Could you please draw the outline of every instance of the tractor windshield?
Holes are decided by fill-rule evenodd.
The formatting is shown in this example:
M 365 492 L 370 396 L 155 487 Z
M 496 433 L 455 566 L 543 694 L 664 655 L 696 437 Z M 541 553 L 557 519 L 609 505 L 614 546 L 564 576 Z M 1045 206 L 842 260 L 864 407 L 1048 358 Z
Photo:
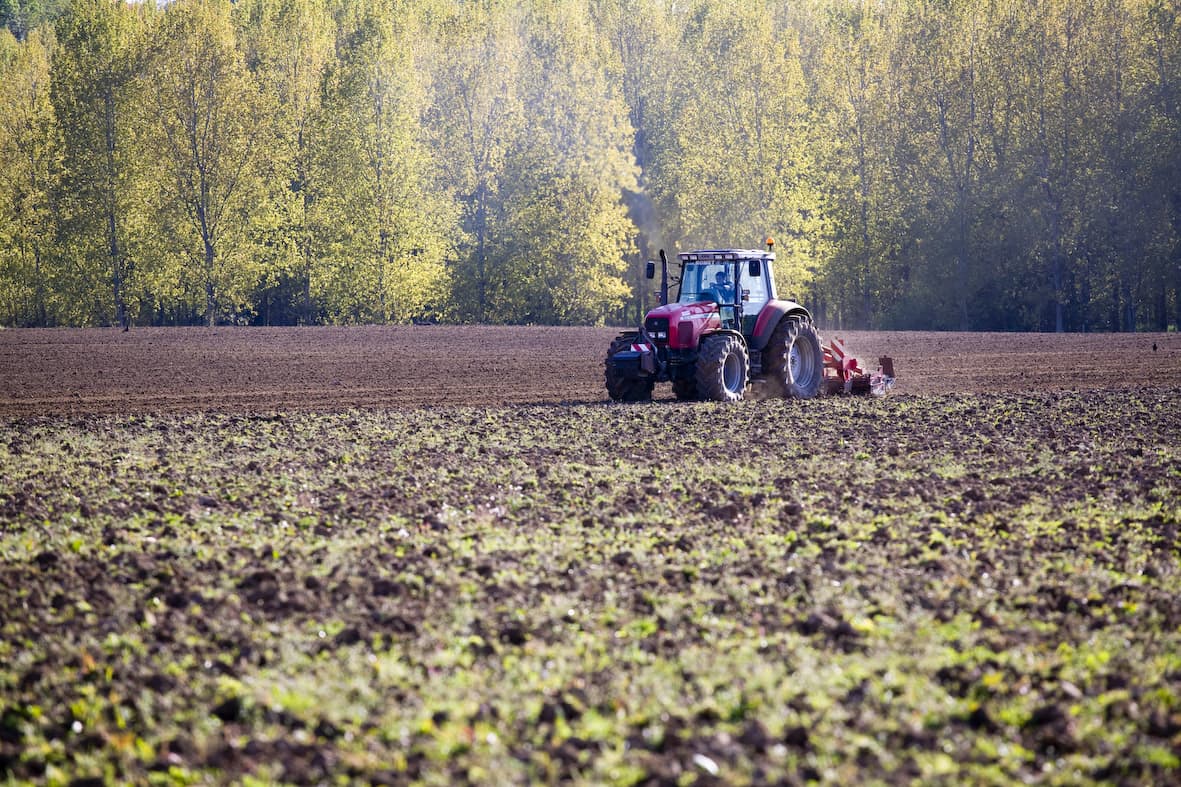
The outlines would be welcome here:
M 733 303 L 734 295 L 734 287 L 733 276 L 735 268 L 734 263 L 722 263 L 689 262 L 683 267 L 679 303 L 692 303 L 711 300 L 720 303 Z

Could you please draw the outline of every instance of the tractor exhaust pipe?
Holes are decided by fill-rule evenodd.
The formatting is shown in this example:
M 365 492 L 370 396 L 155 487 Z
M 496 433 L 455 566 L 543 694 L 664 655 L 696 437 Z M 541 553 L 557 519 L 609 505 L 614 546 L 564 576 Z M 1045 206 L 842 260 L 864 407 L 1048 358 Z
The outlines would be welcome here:
M 664 249 L 659 249 L 659 256 L 661 264 L 660 305 L 667 305 L 668 301 L 668 266 L 667 257 Z

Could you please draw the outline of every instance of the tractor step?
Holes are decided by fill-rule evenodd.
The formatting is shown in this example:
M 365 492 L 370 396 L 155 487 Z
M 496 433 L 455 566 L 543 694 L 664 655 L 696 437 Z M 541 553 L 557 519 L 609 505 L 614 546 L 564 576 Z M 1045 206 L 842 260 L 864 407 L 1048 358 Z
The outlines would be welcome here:
M 893 387 L 895 380 L 892 358 L 885 356 L 879 357 L 879 366 L 876 371 L 870 372 L 862 367 L 858 360 L 849 354 L 840 338 L 836 338 L 823 348 L 824 354 L 824 368 L 823 391 L 828 394 L 856 394 L 883 395 Z

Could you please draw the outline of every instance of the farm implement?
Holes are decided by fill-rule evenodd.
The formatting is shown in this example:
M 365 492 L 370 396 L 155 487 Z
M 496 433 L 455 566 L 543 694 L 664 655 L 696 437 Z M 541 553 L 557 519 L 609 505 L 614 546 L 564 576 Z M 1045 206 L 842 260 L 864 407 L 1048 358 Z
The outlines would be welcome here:
M 803 399 L 836 393 L 882 395 L 894 385 L 893 359 L 881 356 L 877 370 L 871 372 L 847 351 L 840 339 L 823 344 L 809 311 L 798 303 L 775 297 L 773 240 L 768 239 L 766 251 L 737 249 L 693 251 L 679 254 L 678 298 L 670 303 L 668 261 L 662 249 L 660 306 L 650 311 L 637 331 L 624 332 L 613 340 L 607 353 L 605 377 L 608 393 L 615 401 L 641 401 L 651 399 L 656 382 L 670 382 L 678 400 L 736 401 L 745 397 L 752 386 L 765 386 L 772 395 Z M 647 278 L 655 278 L 655 262 L 647 263 Z
M 894 386 L 894 373 L 892 357 L 880 356 L 878 369 L 872 372 L 863 368 L 857 359 L 848 354 L 842 340 L 838 338 L 823 347 L 824 363 L 823 392 L 827 394 L 856 394 L 883 395 Z

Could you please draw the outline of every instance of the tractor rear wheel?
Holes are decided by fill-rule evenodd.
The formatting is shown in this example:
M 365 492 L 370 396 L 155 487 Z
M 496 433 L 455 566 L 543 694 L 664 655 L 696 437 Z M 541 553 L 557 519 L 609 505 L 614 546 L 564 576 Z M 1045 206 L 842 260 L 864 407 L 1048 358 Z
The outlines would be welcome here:
M 809 399 L 817 396 L 821 389 L 824 371 L 824 356 L 820 338 L 809 318 L 801 316 L 785 317 L 778 325 L 767 346 L 768 370 L 772 383 L 781 395 L 788 398 Z
M 703 341 L 696 365 L 696 385 L 702 398 L 716 401 L 729 402 L 741 400 L 746 390 L 749 374 L 749 360 L 744 343 L 732 334 L 718 334 L 708 337 Z
M 621 336 L 612 341 L 606 358 L 605 369 L 605 376 L 606 386 L 611 399 L 618 401 L 630 402 L 647 401 L 651 399 L 654 386 L 654 381 L 650 378 L 636 378 L 619 375 L 614 368 L 611 362 L 612 357 L 619 352 L 628 350 L 632 344 L 633 338 L 629 336 Z

